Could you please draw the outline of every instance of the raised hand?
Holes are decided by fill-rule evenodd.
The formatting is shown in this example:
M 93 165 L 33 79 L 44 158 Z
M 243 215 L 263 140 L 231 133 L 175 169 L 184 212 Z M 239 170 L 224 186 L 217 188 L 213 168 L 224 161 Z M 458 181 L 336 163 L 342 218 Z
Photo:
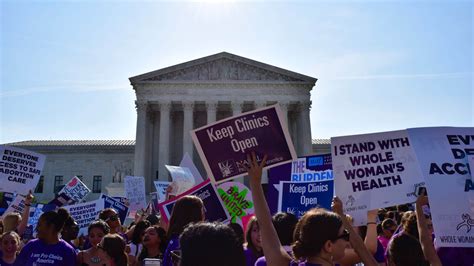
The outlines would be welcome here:
M 30 189 L 28 195 L 26 195 L 25 200 L 25 204 L 26 204 L 30 205 L 34 198 L 34 196 L 31 190 Z
M 266 163 L 267 158 L 266 154 L 260 164 L 258 162 L 254 151 L 252 154 L 247 154 L 247 161 L 249 165 L 248 170 L 248 174 L 250 178 L 250 182 L 254 183 L 255 184 L 261 184 L 262 170 Z
M 343 212 L 343 207 L 342 202 L 336 195 L 333 199 L 331 206 L 334 212 L 342 216 L 344 215 Z

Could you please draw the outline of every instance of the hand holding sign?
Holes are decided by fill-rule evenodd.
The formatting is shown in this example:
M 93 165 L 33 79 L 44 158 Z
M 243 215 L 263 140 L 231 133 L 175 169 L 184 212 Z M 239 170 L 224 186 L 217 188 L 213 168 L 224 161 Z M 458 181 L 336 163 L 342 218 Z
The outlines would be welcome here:
M 31 205 L 32 202 L 34 198 L 34 194 L 33 196 L 31 189 L 25 199 L 25 204 L 26 206 Z

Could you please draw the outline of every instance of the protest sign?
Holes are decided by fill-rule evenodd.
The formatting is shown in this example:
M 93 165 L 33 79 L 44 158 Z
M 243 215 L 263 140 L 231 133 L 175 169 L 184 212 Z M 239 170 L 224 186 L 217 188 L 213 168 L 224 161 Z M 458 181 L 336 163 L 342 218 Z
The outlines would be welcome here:
M 408 133 L 420 165 L 421 171 L 425 179 L 429 200 L 431 214 L 436 237 L 436 245 L 442 247 L 474 247 L 474 193 L 473 178 L 474 164 L 469 162 L 469 157 L 474 155 L 474 128 L 436 127 L 438 128 L 420 128 L 408 129 Z
M 331 138 L 332 150 L 332 157 L 335 185 L 335 193 L 342 201 L 344 205 L 344 212 L 353 217 L 355 226 L 365 225 L 367 218 L 367 211 L 371 210 L 415 201 L 416 197 L 414 191 L 416 186 L 424 185 L 424 180 L 406 130 L 397 131 L 369 134 L 340 137 Z
M 111 198 L 113 198 L 119 201 L 123 204 L 127 206 L 128 207 L 130 205 L 129 200 L 125 197 L 114 196 Z
M 269 169 L 268 174 L 268 184 L 266 197 L 271 213 L 276 213 L 278 209 L 278 205 L 280 181 L 290 181 L 299 182 L 332 180 L 333 178 L 331 154 L 321 154 L 317 155 L 312 155 L 298 158 L 288 163 Z
M 227 210 L 230 215 L 232 223 L 238 223 L 242 225 L 242 217 L 254 213 L 254 206 L 251 194 L 250 189 L 241 183 L 237 182 L 226 182 L 218 185 L 217 190 L 219 195 Z
M 47 205 L 55 205 L 56 207 L 60 207 L 64 205 L 67 205 L 70 201 L 71 203 L 71 198 L 67 195 L 64 193 L 60 193 L 52 200 L 46 205 L 45 204 L 45 208 Z
M 12 201 L 7 209 L 2 216 L 2 220 L 8 213 L 16 212 L 22 214 L 25 207 L 25 200 L 26 198 L 24 196 L 17 194 L 13 201 Z
M 220 183 L 232 179 L 243 176 L 247 174 L 247 153 L 256 152 L 258 162 L 262 160 L 264 155 L 268 156 L 265 168 L 266 169 L 280 165 L 297 158 L 286 124 L 282 122 L 282 114 L 278 104 L 272 106 L 248 112 L 207 125 L 203 127 L 191 131 L 192 138 L 209 177 L 215 182 Z
M 70 205 L 63 207 L 67 210 L 77 223 L 79 228 L 79 235 L 87 235 L 87 232 L 89 224 L 96 220 L 98 215 L 100 211 L 104 209 L 104 199 L 97 199 L 99 200 L 91 201 L 87 202 L 78 204 Z
M 162 219 L 166 222 L 168 222 L 171 215 L 174 204 L 177 200 L 187 195 L 193 195 L 198 197 L 202 200 L 204 204 L 205 218 L 208 221 L 219 221 L 224 222 L 230 219 L 229 214 L 226 209 L 218 194 L 216 189 L 209 179 L 208 179 L 189 190 L 175 198 L 166 201 L 158 204 L 158 208 L 160 211 Z
M 81 200 L 85 198 L 90 192 L 91 191 L 78 177 L 74 176 L 59 192 L 58 194 L 62 194 L 63 193 L 68 196 L 71 200 L 71 201 L 76 203 L 81 202 Z
M 172 189 L 170 193 L 172 195 L 178 195 L 190 189 L 195 185 L 195 181 L 190 170 L 188 168 L 175 166 L 165 165 L 166 168 L 169 172 L 173 180 L 171 184 Z
M 125 193 L 125 197 L 128 199 L 129 203 L 130 212 L 136 212 L 137 210 L 144 209 L 147 205 L 145 193 L 145 182 L 144 177 L 126 176 L 124 180 Z
M 157 193 L 157 198 L 158 202 L 162 202 L 166 200 L 166 190 L 170 184 L 172 182 L 166 181 L 154 181 L 154 183 Z
M 204 180 L 202 176 L 192 160 L 192 159 L 188 153 L 186 152 L 181 161 L 179 166 L 182 167 L 187 167 L 190 171 L 192 175 L 194 178 L 196 184 L 198 184 L 204 181 Z
M 43 212 L 43 210 L 42 210 L 44 206 L 43 204 L 36 204 L 36 206 L 34 207 L 32 206 L 30 210 L 30 214 L 27 225 L 32 225 L 36 226 L 38 223 L 40 217 Z
M 102 194 L 100 198 L 104 200 L 104 208 L 111 208 L 115 210 L 116 210 L 120 218 L 122 225 L 125 221 L 126 217 L 127 217 L 129 208 L 124 204 L 117 199 L 115 199 L 106 195 Z
M 29 192 L 34 190 L 39 181 L 45 160 L 45 156 L 34 152 L 15 147 L 0 145 L 0 191 L 16 193 L 23 195 L 27 195 Z
M 292 213 L 300 218 L 309 210 L 316 207 L 325 208 L 329 210 L 331 209 L 331 205 L 334 192 L 334 183 L 333 179 L 328 181 L 316 182 L 301 182 L 281 181 L 280 184 L 278 206 L 278 211 Z

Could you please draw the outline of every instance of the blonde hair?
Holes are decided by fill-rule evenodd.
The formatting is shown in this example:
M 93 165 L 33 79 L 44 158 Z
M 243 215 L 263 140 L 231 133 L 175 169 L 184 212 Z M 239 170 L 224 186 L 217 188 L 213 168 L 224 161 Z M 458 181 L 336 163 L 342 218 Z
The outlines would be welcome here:
M 19 235 L 14 231 L 9 231 L 7 232 L 6 232 L 2 234 L 1 234 L 0 238 L 0 242 L 3 241 L 4 237 L 8 235 L 11 235 L 16 241 L 19 247 L 21 243 L 21 239 Z
M 15 212 L 11 212 L 13 213 L 9 213 L 4 217 L 3 222 L 3 224 L 4 232 L 15 231 L 20 224 L 22 220 L 22 218 L 20 214 Z

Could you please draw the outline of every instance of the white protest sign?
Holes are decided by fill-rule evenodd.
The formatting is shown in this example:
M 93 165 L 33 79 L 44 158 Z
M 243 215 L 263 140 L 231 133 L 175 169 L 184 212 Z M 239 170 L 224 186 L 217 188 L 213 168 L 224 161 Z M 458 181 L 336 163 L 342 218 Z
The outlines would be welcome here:
M 16 195 L 15 199 L 11 202 L 7 209 L 2 216 L 2 220 L 8 213 L 16 212 L 22 214 L 25 207 L 25 197 L 21 195 Z
M 427 190 L 436 238 L 436 246 L 443 247 L 474 247 L 474 183 L 472 174 L 474 170 L 474 163 L 468 159 L 474 154 L 474 128 L 437 127 L 439 128 L 420 128 L 408 129 L 408 133 L 419 162 L 422 173 L 425 177 Z
M 154 184 L 157 192 L 158 200 L 159 203 L 165 201 L 166 199 L 166 190 L 170 184 L 172 182 L 166 181 L 154 181 Z
M 172 195 L 178 195 L 190 189 L 195 185 L 195 181 L 189 168 L 176 166 L 165 165 L 166 168 L 169 172 L 171 176 L 173 181 L 171 185 L 173 189 L 170 193 Z
M 0 145 L 0 191 L 16 193 L 23 195 L 27 195 L 30 190 L 34 190 L 39 181 L 45 160 L 45 156 L 41 154 L 15 147 Z
M 77 223 L 79 227 L 79 235 L 85 235 L 89 234 L 87 232 L 89 224 L 96 220 L 98 215 L 104 208 L 104 199 L 98 199 L 98 200 L 77 204 L 62 207 L 67 210 Z
M 144 177 L 126 176 L 124 180 L 125 193 L 125 197 L 129 200 L 130 213 L 134 213 L 138 210 L 146 208 L 147 205 L 145 191 L 145 181 Z
M 79 202 L 89 194 L 91 190 L 77 177 L 75 176 L 68 182 L 58 194 L 64 193 L 65 194 L 74 202 Z
M 354 217 L 354 226 L 366 224 L 367 211 L 380 208 L 416 201 L 415 186 L 423 185 L 424 181 L 416 157 L 409 141 L 407 131 L 398 131 L 340 137 L 331 138 L 333 168 L 335 184 L 335 193 L 342 201 L 344 205 L 344 212 Z
M 187 152 L 185 154 L 182 159 L 179 166 L 189 168 L 190 171 L 195 180 L 195 183 L 198 184 L 204 181 L 203 177 L 202 176 L 192 160 L 192 159 Z

